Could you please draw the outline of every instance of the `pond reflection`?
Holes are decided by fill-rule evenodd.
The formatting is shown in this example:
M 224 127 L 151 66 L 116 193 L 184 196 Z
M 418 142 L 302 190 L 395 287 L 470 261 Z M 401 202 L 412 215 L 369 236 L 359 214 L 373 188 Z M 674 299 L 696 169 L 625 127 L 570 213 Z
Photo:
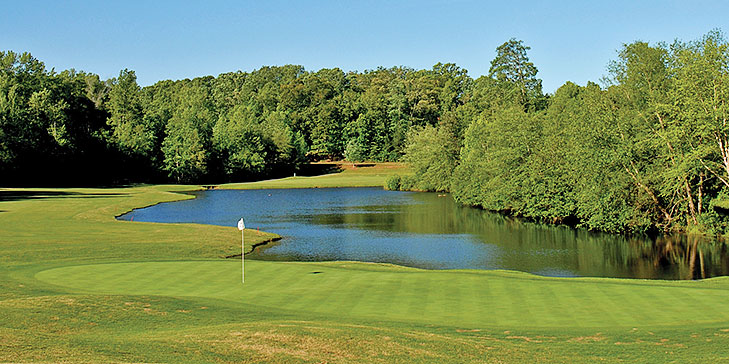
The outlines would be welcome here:
M 395 192 L 374 188 L 344 188 L 334 189 L 249 190 L 236 191 L 217 190 L 194 192 L 198 199 L 162 204 L 132 212 L 120 218 L 138 221 L 189 222 L 234 226 L 241 215 L 245 217 L 247 227 L 276 232 L 285 238 L 278 243 L 250 254 L 257 259 L 314 261 L 335 260 L 351 260 L 390 263 L 430 269 L 511 269 L 549 276 L 588 276 L 665 279 L 697 279 L 729 274 L 729 257 L 725 244 L 693 236 L 629 237 L 591 232 L 567 227 L 536 224 L 473 208 L 459 206 L 450 197 L 429 193 Z

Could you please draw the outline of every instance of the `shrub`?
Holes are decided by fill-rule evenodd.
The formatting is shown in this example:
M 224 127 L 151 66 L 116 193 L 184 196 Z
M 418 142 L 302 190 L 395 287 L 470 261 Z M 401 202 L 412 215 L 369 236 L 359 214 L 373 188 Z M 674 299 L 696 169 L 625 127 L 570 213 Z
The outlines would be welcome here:
M 400 190 L 401 184 L 401 177 L 398 175 L 394 175 L 387 178 L 384 188 L 387 190 L 395 191 Z
M 415 176 L 404 176 L 400 178 L 400 190 L 405 191 L 410 191 L 415 190 L 416 183 L 417 181 Z

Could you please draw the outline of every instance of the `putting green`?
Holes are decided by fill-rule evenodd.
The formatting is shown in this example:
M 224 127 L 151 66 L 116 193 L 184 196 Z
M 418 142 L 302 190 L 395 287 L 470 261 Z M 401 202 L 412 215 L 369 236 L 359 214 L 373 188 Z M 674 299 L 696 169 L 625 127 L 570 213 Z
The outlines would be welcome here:
M 302 311 L 325 314 L 331 317 L 362 317 L 393 321 L 410 321 L 472 328 L 489 326 L 518 327 L 620 327 L 668 325 L 685 325 L 729 321 L 729 278 L 720 278 L 699 282 L 651 281 L 570 278 L 566 279 L 539 277 L 523 273 L 499 271 L 429 271 L 382 265 L 350 262 L 313 263 L 246 261 L 246 283 L 240 283 L 240 261 L 181 261 L 170 262 L 119 263 L 71 266 L 42 271 L 36 274 L 37 279 L 69 288 L 74 292 L 87 293 L 209 297 L 238 302 L 242 305 L 259 305 L 294 311 Z

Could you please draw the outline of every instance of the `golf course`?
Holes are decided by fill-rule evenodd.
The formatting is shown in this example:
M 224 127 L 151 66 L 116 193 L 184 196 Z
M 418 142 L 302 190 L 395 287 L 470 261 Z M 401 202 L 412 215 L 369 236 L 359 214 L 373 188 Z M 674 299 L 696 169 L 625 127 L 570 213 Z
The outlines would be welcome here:
M 358 364 L 545 363 L 729 363 L 729 35 L 729 1 L 376 1 L 110 1 L 7 1 L 0 12 L 0 360 L 0 364 L 263 363 Z
M 511 271 L 457 270 L 428 270 L 361 262 L 282 262 L 246 260 L 245 284 L 240 283 L 240 258 L 224 258 L 240 253 L 240 233 L 236 228 L 194 224 L 167 224 L 121 221 L 114 218 L 135 208 L 189 198 L 184 192 L 201 188 L 181 185 L 148 185 L 123 188 L 83 189 L 0 189 L 0 362 L 170 362 L 398 363 L 482 362 L 486 363 L 561 362 L 719 362 L 729 360 L 729 277 L 720 277 L 697 281 L 666 281 L 600 278 L 552 278 Z M 387 175 L 400 170 L 397 165 L 350 168 L 334 174 L 222 186 L 228 188 L 370 186 L 382 184 Z M 246 229 L 246 249 L 278 238 L 274 233 Z

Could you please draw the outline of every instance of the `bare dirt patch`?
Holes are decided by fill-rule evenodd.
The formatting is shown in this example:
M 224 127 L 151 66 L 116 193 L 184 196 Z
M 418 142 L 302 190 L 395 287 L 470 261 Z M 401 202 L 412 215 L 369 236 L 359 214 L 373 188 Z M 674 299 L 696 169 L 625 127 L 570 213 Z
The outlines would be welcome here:
M 568 340 L 570 342 L 590 343 L 603 341 L 606 338 L 602 336 L 602 333 L 596 333 L 595 335 L 589 336 L 582 336 L 573 338 Z

